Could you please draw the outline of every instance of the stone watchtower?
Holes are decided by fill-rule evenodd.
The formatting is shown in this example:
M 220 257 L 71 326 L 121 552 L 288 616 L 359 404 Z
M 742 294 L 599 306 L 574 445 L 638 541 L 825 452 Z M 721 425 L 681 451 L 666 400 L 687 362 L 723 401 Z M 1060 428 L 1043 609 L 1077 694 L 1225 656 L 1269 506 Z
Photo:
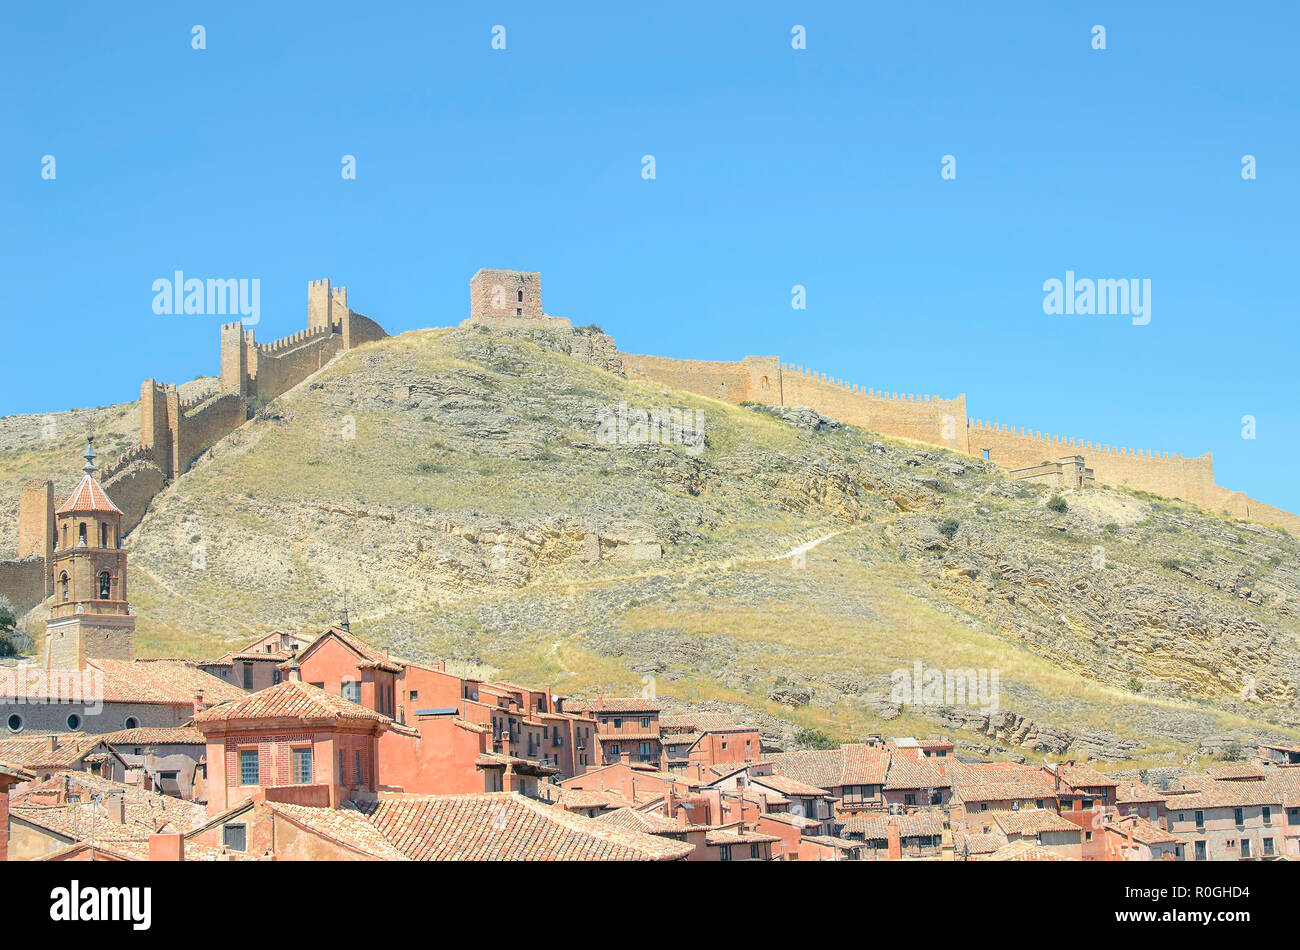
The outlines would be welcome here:
M 542 328 L 559 329 L 572 327 L 571 321 L 565 318 L 546 315 L 542 310 L 540 273 L 495 269 L 480 269 L 470 279 L 470 317 L 461 326 L 481 325 L 509 328 Z
M 123 513 L 108 497 L 94 476 L 93 438 L 87 441 L 83 478 L 69 498 L 55 511 L 55 545 L 52 560 L 53 600 L 45 637 L 45 669 L 83 670 L 88 658 L 134 660 L 135 620 L 127 599 L 126 553 L 121 546 Z

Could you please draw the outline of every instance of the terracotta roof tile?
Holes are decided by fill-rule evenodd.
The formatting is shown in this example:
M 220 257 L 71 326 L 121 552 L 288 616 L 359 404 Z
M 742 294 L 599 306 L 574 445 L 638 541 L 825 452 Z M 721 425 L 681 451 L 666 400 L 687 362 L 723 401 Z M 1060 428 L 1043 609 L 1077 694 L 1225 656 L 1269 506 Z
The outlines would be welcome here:
M 1135 841 L 1147 845 L 1167 843 L 1182 843 L 1180 839 L 1146 819 L 1139 816 L 1126 816 L 1119 819 L 1112 827 L 1122 833 L 1131 833 Z
M 1166 801 L 1166 808 L 1173 811 L 1233 807 L 1247 807 L 1265 805 L 1281 806 L 1283 794 L 1280 788 L 1266 781 L 1247 781 L 1209 780 L 1198 791 L 1170 796 Z
M 883 813 L 860 812 L 847 816 L 844 821 L 843 834 L 859 834 L 870 840 L 884 840 L 888 838 L 888 827 L 891 820 L 898 823 L 900 837 L 936 836 L 942 834 L 943 819 L 937 815 L 923 812 L 894 816 Z
M 831 789 L 848 785 L 883 785 L 886 779 L 890 757 L 888 751 L 863 744 L 847 744 L 837 749 L 827 750 L 805 750 L 769 755 L 774 772 L 788 776 L 800 782 L 820 788 Z
M 1061 776 L 1064 783 L 1075 789 L 1105 787 L 1116 787 L 1119 783 L 1093 768 L 1085 764 L 1078 764 L 1072 765 L 1063 763 L 1055 766 Z
M 750 776 L 749 780 L 751 784 L 761 785 L 766 788 L 770 788 L 785 795 L 812 796 L 828 796 L 829 792 L 824 789 L 799 781 L 786 775 L 775 774 L 763 776 Z
M 1081 832 L 1080 826 L 1060 816 L 1057 812 L 1046 809 L 1024 809 L 1016 811 L 993 812 L 992 821 L 1007 835 L 1033 835 L 1043 832 Z
M 11 797 L 10 806 L 11 814 L 74 841 L 92 840 L 115 841 L 147 839 L 153 833 L 164 830 L 185 833 L 203 821 L 205 810 L 202 805 L 124 785 L 86 773 L 62 772 Z M 109 817 L 102 800 L 108 795 L 122 795 L 124 820 L 120 823 Z M 63 795 L 63 802 L 51 800 Z
M 176 744 L 204 744 L 206 740 L 201 732 L 191 726 L 169 727 L 142 727 L 103 734 L 99 738 L 113 745 L 127 745 L 138 746 Z
M 56 510 L 56 514 L 86 513 L 95 514 L 101 513 L 122 515 L 123 513 L 109 498 L 103 489 L 90 473 L 86 473 L 79 484 L 65 502 Z
M 904 754 L 893 754 L 890 759 L 889 768 L 884 787 L 888 790 L 919 789 L 932 789 L 950 788 L 951 782 L 937 767 L 925 760 L 915 760 Z
M 364 706 L 331 694 L 322 689 L 300 681 L 290 680 L 232 701 L 215 706 L 194 715 L 193 720 L 196 726 L 216 722 L 273 718 L 284 718 L 310 721 L 343 719 L 356 720 L 369 720 L 385 724 L 392 722 L 389 718 Z
M 1038 846 L 1028 839 L 1021 839 L 1015 842 L 1005 845 L 990 854 L 973 856 L 973 860 L 1012 861 L 1065 861 L 1070 859 L 1064 855 L 1057 853 L 1055 849 L 1049 849 Z
M 777 842 L 781 840 L 779 836 L 769 835 L 745 830 L 739 828 L 721 828 L 710 830 L 706 836 L 706 840 L 709 845 L 739 845 Z
M 634 808 L 619 808 L 597 817 L 598 820 L 650 834 L 683 834 L 689 831 L 700 831 L 708 826 L 684 825 L 655 811 L 640 811 Z
M 365 814 L 360 811 L 354 803 L 348 802 L 339 808 L 317 807 L 278 802 L 267 802 L 271 811 L 316 834 L 331 840 L 363 855 L 377 859 L 405 861 L 410 859 L 394 846 Z
M 656 701 L 640 698 L 602 698 L 595 700 L 567 700 L 564 704 L 564 712 L 634 713 L 639 712 L 658 712 L 661 708 Z
M 83 758 L 101 746 L 104 737 L 75 733 L 56 733 L 46 734 L 24 733 L 23 735 L 0 739 L 0 761 L 28 770 L 74 769 Z
M 245 696 L 245 691 L 201 669 L 197 663 L 180 659 L 111 660 L 95 658 L 87 663 L 102 673 L 105 702 L 192 706 L 196 693 L 202 692 L 206 702 L 213 703 Z
M 513 793 L 484 793 L 459 796 L 381 796 L 377 802 L 356 803 L 385 838 L 406 856 L 415 860 L 674 860 L 684 858 L 693 851 L 690 845 L 587 818 Z

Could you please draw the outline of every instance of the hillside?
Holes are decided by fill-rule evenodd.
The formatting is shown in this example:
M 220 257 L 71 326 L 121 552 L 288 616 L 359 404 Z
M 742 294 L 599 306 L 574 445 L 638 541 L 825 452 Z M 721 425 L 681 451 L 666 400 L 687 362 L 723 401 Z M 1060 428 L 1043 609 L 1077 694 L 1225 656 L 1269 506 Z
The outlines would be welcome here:
M 140 443 L 140 412 L 137 392 L 136 400 L 102 407 L 0 417 L 0 559 L 14 557 L 17 549 L 17 517 L 21 484 L 30 479 L 51 479 L 61 501 L 75 486 L 81 475 L 77 460 L 84 450 L 87 435 L 95 434 L 100 466 Z M 216 390 L 217 381 L 212 377 L 201 377 L 178 387 L 183 399 L 196 399 Z
M 520 682 L 548 683 L 563 692 L 655 690 L 671 700 L 730 703 L 844 739 L 870 732 L 948 732 L 979 745 L 1168 762 L 1233 736 L 1300 734 L 1295 685 L 1300 682 L 1300 544 L 1280 529 L 1222 518 L 1177 502 L 1099 487 L 1062 493 L 1067 510 L 1049 508 L 1052 492 L 1007 478 L 976 458 L 877 437 L 811 413 L 736 407 L 628 380 L 594 365 L 608 365 L 593 345 L 573 359 L 571 338 L 550 332 L 416 331 L 350 351 L 222 441 L 161 495 L 129 540 L 141 652 L 210 655 L 272 628 L 322 627 L 346 601 L 356 633 L 406 656 L 487 663 Z M 998 671 L 1000 709 L 987 717 L 974 707 L 900 708 L 890 701 L 890 672 L 926 667 Z M 606 445 L 598 437 L 598 409 L 620 404 L 702 410 L 707 444 L 698 455 L 682 445 Z M 13 448 L 0 477 L 50 464 Z M 794 569 L 791 550 L 829 535 Z M 69 466 L 76 450 L 59 446 L 58 465 Z

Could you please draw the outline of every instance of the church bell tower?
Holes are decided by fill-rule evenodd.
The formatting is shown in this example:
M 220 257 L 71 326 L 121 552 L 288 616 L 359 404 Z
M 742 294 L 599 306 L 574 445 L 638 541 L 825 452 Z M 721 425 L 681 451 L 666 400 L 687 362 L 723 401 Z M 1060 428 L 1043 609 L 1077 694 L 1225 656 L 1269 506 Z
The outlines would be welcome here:
M 121 546 L 121 525 L 123 513 L 109 498 L 94 476 L 95 456 L 92 436 L 84 454 L 83 478 L 68 499 L 55 512 L 55 546 L 52 560 L 53 600 L 46 632 L 44 656 L 46 669 L 83 670 L 88 659 L 134 660 L 135 653 L 135 619 L 127 599 L 126 553 Z

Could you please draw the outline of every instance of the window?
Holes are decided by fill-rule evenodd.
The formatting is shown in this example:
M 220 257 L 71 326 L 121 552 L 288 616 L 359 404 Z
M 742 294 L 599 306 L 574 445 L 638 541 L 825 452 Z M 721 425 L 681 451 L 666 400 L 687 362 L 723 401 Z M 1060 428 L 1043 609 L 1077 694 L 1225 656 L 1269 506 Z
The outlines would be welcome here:
M 69 578 L 67 573 L 63 572 L 60 576 L 60 593 L 61 601 L 65 602 L 69 600 Z
M 650 742 L 641 742 L 639 746 L 639 753 L 640 759 L 644 762 L 650 761 L 652 757 L 651 746 Z
M 253 667 L 251 662 L 245 662 L 242 666 L 242 676 L 243 688 L 246 690 L 253 690 Z
M 1270 856 L 1274 854 L 1274 839 L 1270 837 L 1267 837 L 1262 839 L 1263 854 L 1266 856 Z
M 1199 840 L 1195 842 L 1195 860 L 1199 861 L 1203 861 L 1207 860 L 1207 842 L 1204 840 Z
M 409 695 L 409 700 L 412 702 L 418 701 L 419 695 L 417 690 L 411 690 L 408 695 Z
M 259 775 L 259 756 L 257 750 L 240 750 L 239 755 L 240 777 L 240 784 L 244 786 L 258 785 Z
M 612 744 L 608 750 L 610 755 L 617 756 L 621 754 L 620 746 L 617 744 Z
M 1041 810 L 1044 806 L 1043 801 L 1043 799 L 1036 800 L 1035 807 Z
M 1194 814 L 1195 822 L 1195 826 L 1198 828 L 1204 828 L 1204 810 L 1196 810 Z
M 516 316 L 522 316 L 522 309 L 520 308 L 516 308 Z
M 750 844 L 750 855 L 751 859 L 761 859 L 761 849 L 759 844 Z
M 313 750 L 309 747 L 292 749 L 294 779 L 296 784 L 311 784 L 313 780 Z
M 990 450 L 986 448 L 982 450 L 982 456 L 984 460 L 990 460 Z
M 1244 823 L 1244 813 L 1242 808 L 1234 808 L 1234 823 L 1238 826 L 1242 826 Z
M 100 522 L 100 547 L 104 548 L 108 547 L 108 527 L 106 523 Z
M 112 579 L 111 574 L 107 571 L 99 572 L 98 580 L 99 599 L 104 600 L 111 599 L 111 589 Z
M 87 526 L 85 522 L 81 522 L 79 525 L 79 546 L 85 546 L 87 537 Z
M 1084 798 L 1082 801 L 1082 809 L 1087 810 L 1092 808 L 1094 804 L 1093 800 Z
M 354 750 L 354 772 L 355 784 L 358 786 L 364 786 L 364 779 L 362 769 L 362 760 L 360 750 Z
M 8 728 L 11 732 L 16 733 L 20 732 L 23 727 L 23 718 L 17 714 L 12 714 L 8 717 L 7 724 Z
M 1261 812 L 1262 822 L 1263 824 L 1267 825 L 1271 823 L 1271 806 L 1262 806 Z
M 137 717 L 131 716 L 126 716 L 123 722 L 123 727 L 126 729 L 134 729 L 139 728 L 140 723 Z
M 247 848 L 247 829 L 245 824 L 228 824 L 223 826 L 222 835 L 222 842 L 224 847 L 232 851 L 244 852 Z
M 517 292 L 517 302 L 522 302 L 524 298 L 523 297 L 523 292 L 521 288 Z
M 622 718 L 614 718 L 612 721 L 613 729 L 620 729 L 622 726 Z
M 1252 856 L 1250 839 L 1244 838 L 1241 841 L 1241 858 L 1248 858 Z
M 721 861 L 730 861 L 732 858 L 731 849 L 731 845 L 721 845 L 719 851 L 719 857 Z
M 356 703 L 360 703 L 361 697 L 361 683 L 355 680 L 344 680 L 342 684 L 342 698 Z
M 650 729 L 650 717 L 642 717 L 640 722 L 642 729 Z M 725 747 L 725 740 L 724 745 Z
M 75 731 L 80 728 L 82 721 L 80 716 L 76 714 L 70 714 L 67 718 L 66 722 L 69 730 Z

